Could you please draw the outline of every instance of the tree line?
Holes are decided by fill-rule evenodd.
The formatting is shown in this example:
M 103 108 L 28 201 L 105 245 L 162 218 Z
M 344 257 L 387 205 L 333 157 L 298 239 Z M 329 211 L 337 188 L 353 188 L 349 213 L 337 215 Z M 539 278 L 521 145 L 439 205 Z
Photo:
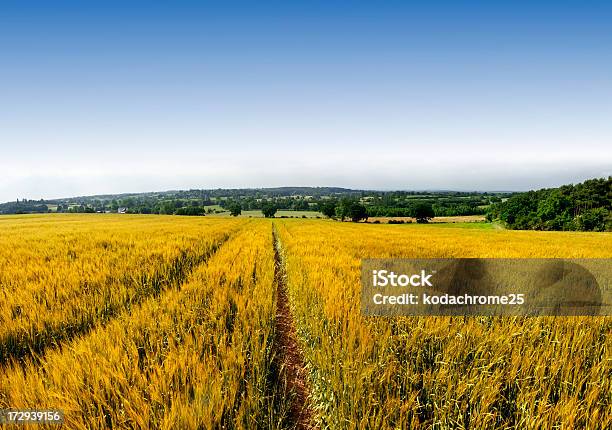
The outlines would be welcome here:
M 321 208 L 322 214 L 329 218 L 344 220 L 349 219 L 354 222 L 358 222 L 362 220 L 366 220 L 372 215 L 371 211 L 372 207 L 362 204 L 359 200 L 346 198 L 338 200 L 331 200 L 324 203 Z M 432 205 L 425 202 L 417 202 L 404 211 L 405 215 L 400 216 L 407 216 L 416 218 L 418 223 L 426 223 L 435 216 Z
M 509 229 L 538 230 L 587 231 L 612 231 L 612 177 L 593 179 L 575 185 L 571 184 L 555 188 L 543 189 L 515 194 L 504 201 L 491 205 L 486 216 L 489 221 L 497 220 L 502 221 Z
M 432 208 L 434 216 L 447 216 L 483 214 L 487 206 L 500 200 L 506 195 L 497 193 L 459 192 L 444 191 L 434 192 L 400 191 L 376 191 L 354 190 L 340 188 L 284 187 L 270 189 L 222 190 L 194 190 L 151 193 L 96 196 L 34 201 L 25 200 L 0 204 L 0 213 L 32 213 L 55 212 L 99 213 L 120 211 L 135 214 L 166 214 L 199 216 L 221 212 L 254 211 L 270 212 L 272 206 L 279 210 L 323 212 L 324 208 L 330 205 L 341 208 L 333 217 L 354 219 L 360 206 L 366 207 L 365 217 L 412 217 L 424 206 Z

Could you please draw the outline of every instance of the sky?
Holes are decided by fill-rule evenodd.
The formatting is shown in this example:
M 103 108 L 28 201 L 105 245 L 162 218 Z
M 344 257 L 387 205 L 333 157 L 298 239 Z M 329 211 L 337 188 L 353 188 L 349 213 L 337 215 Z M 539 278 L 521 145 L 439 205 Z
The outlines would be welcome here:
M 523 190 L 553 186 L 612 175 L 612 3 L 601 1 L 515 1 L 511 2 L 437 1 L 297 1 L 293 2 L 179 1 L 8 1 L 0 2 L 0 201 L 196 188 L 294 186 L 339 186 L 364 189 L 447 190 Z

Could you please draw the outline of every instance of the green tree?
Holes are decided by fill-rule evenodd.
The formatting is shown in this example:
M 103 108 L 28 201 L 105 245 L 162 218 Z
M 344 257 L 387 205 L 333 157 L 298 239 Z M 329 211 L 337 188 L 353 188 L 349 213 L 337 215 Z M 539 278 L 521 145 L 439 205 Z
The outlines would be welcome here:
M 417 223 L 427 223 L 430 219 L 434 217 L 434 211 L 431 204 L 425 203 L 418 203 L 413 210 L 413 215 L 416 219 Z
M 293 210 L 298 211 L 306 211 L 310 210 L 310 207 L 307 201 L 303 199 L 297 199 L 292 203 Z
M 265 218 L 273 218 L 275 215 L 277 211 L 277 206 L 271 203 L 267 203 L 262 206 L 262 212 Z
M 349 206 L 348 211 L 348 215 L 353 222 L 358 222 L 363 219 L 367 219 L 368 217 L 367 212 L 365 206 L 357 202 L 354 202 Z
M 200 206 L 188 206 L 177 209 L 175 212 L 176 215 L 197 216 L 204 216 L 205 214 L 205 208 Z
M 334 201 L 329 201 L 325 203 L 321 206 L 321 211 L 323 215 L 329 218 L 332 218 L 336 216 L 336 202 Z
M 569 207 L 571 203 L 567 197 L 558 190 L 554 190 L 544 199 L 538 202 L 537 216 L 543 221 L 547 221 L 552 220 L 565 211 Z
M 242 209 L 240 203 L 235 202 L 230 205 L 229 208 L 228 207 L 231 216 L 237 216 L 241 215 Z
M 160 210 L 160 214 L 165 214 L 170 215 L 174 214 L 176 209 L 172 201 L 166 201 L 162 203 Z
M 343 221 L 347 218 L 351 219 L 353 222 L 357 222 L 368 217 L 366 209 L 364 205 L 355 200 L 348 198 L 344 198 L 336 205 L 335 210 L 336 216 Z
M 597 208 L 585 211 L 580 215 L 576 217 L 576 222 L 578 230 L 585 231 L 606 231 L 606 223 L 610 223 L 608 211 L 604 208 Z
M 351 199 L 347 198 L 343 198 L 335 207 L 336 217 L 340 218 L 341 221 L 343 221 L 348 217 L 349 217 L 350 212 L 350 208 L 352 204 L 353 203 Z

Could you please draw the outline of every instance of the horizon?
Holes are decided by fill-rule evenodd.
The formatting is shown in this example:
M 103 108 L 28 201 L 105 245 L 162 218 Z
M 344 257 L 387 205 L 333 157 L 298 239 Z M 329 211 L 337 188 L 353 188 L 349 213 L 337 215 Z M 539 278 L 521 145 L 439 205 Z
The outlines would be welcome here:
M 525 190 L 462 189 L 442 188 L 431 189 L 387 188 L 370 189 L 362 188 L 334 186 L 325 185 L 319 186 L 291 185 L 263 187 L 238 187 L 234 188 L 218 187 L 171 189 L 159 190 L 155 191 L 149 190 L 145 191 L 89 194 L 55 197 L 46 198 L 44 197 L 36 199 L 25 197 L 20 197 L 12 200 L 0 201 L 1 204 L 27 200 L 30 201 L 46 201 L 44 202 L 67 200 L 83 198 L 119 197 L 144 195 L 148 194 L 153 195 L 177 192 L 227 190 L 231 191 L 242 190 L 269 190 L 293 188 L 332 189 L 339 189 L 356 192 L 371 192 L 375 193 L 384 192 L 447 193 L 511 193 L 520 193 L 530 191 L 534 191 L 547 188 L 557 188 L 564 185 L 575 185 L 591 179 L 604 179 L 607 177 L 596 177 L 592 178 L 587 178 L 582 181 L 570 183 L 549 187 L 533 188 Z
M 608 178 L 612 173 L 599 175 L 579 177 L 575 180 L 561 183 L 551 182 L 546 182 L 546 185 L 532 186 L 527 186 L 513 189 L 489 188 L 462 188 L 440 187 L 430 188 L 426 187 L 422 188 L 392 187 L 360 187 L 352 185 L 277 185 L 254 186 L 252 185 L 246 186 L 196 186 L 176 187 L 152 189 L 143 189 L 136 191 L 127 191 L 118 188 L 114 191 L 108 191 L 92 192 L 80 194 L 70 194 L 42 195 L 35 197 L 25 195 L 21 195 L 11 199 L 0 199 L 0 203 L 13 202 L 17 200 L 30 200 L 34 201 L 43 200 L 56 200 L 114 195 L 127 195 L 154 194 L 185 191 L 192 190 L 217 190 L 221 189 L 234 190 L 247 190 L 285 188 L 342 188 L 347 190 L 356 191 L 391 192 L 395 191 L 416 192 L 456 192 L 497 193 L 518 193 L 542 189 L 553 188 L 557 188 L 564 185 L 577 184 L 592 179 Z
M 346 2 L 225 2 L 81 2 L 61 0 L 54 2 L 3 2 L 0 6 L 0 92 L 4 95 L 0 111 L 1 172 L 0 201 L 123 193 L 129 190 L 212 188 L 271 187 L 285 183 L 335 184 L 358 189 L 433 189 L 526 191 L 612 175 L 612 82 L 607 73 L 612 67 L 612 4 L 596 1 L 563 3 L 543 1 L 518 4 L 436 1 L 421 5 L 392 1 L 377 4 Z

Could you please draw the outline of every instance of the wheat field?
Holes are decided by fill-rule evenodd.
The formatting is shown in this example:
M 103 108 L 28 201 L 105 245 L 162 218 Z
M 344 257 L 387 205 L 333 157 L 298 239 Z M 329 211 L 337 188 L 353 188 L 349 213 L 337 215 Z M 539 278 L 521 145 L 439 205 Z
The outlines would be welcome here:
M 378 257 L 545 257 L 612 258 L 611 234 L 503 231 L 432 225 L 374 225 L 315 220 L 106 215 L 53 215 L 0 217 L 0 408 L 62 409 L 67 429 L 125 428 L 274 428 L 311 427 L 338 429 L 368 428 L 584 428 L 603 429 L 612 427 L 611 337 L 612 317 L 521 318 L 517 317 L 429 317 L 377 318 L 359 314 L 360 259 Z M 277 308 L 279 272 L 286 291 L 296 339 L 303 362 L 302 382 L 308 391 L 309 423 L 297 422 L 291 414 L 292 393 L 287 391 L 284 364 L 278 350 Z
M 361 258 L 511 257 L 612 257 L 611 235 L 525 232 L 450 228 L 441 229 L 434 226 L 373 226 L 344 223 L 284 222 L 279 229 L 286 256 L 289 292 L 312 383 L 313 401 L 320 427 L 339 428 L 608 428 L 612 425 L 611 333 L 612 317 L 525 318 L 493 317 L 428 317 L 381 318 L 360 316 L 360 262 Z

